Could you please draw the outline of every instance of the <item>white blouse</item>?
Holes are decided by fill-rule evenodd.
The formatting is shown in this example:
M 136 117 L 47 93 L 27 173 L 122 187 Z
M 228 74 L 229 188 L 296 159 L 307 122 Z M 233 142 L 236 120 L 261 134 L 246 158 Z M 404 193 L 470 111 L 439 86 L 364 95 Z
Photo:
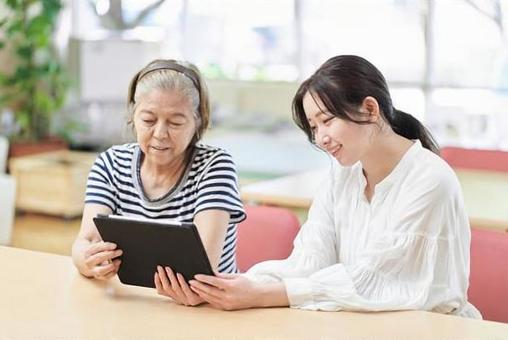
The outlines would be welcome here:
M 250 269 L 245 275 L 258 282 L 284 281 L 291 308 L 332 311 L 347 310 L 358 311 L 423 310 L 481 318 L 477 309 L 466 300 L 469 281 L 470 229 L 463 202 L 459 183 L 452 169 L 438 156 L 423 147 L 417 140 L 405 154 L 393 171 L 377 185 L 370 203 L 364 194 L 366 183 L 360 162 L 350 167 L 341 167 L 335 160 L 328 177 L 320 186 L 310 209 L 308 219 L 295 239 L 293 253 L 285 260 L 259 263 Z

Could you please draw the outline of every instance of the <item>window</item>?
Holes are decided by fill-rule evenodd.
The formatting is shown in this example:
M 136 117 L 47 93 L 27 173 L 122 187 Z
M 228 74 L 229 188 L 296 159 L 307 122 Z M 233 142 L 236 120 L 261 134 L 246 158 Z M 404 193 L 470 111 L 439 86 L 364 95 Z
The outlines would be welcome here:
M 296 80 L 298 73 L 295 62 L 296 48 L 294 28 L 295 17 L 293 0 L 281 0 L 275 1 L 267 0 L 247 1 L 225 0 L 188 0 L 183 29 L 185 42 L 184 54 L 187 59 L 191 60 L 200 66 L 206 75 L 212 78 L 225 78 L 245 80 Z
M 108 28 L 111 22 L 106 13 L 109 5 L 121 3 L 121 16 L 125 24 L 140 21 L 134 30 L 136 38 L 161 41 L 161 55 L 193 61 L 209 79 L 243 81 L 287 81 L 294 84 L 307 77 L 328 58 L 341 54 L 358 54 L 372 62 L 383 72 L 391 88 L 394 105 L 424 121 L 442 144 L 456 144 L 487 147 L 508 147 L 508 115 L 504 110 L 508 101 L 508 1 L 494 0 L 251 0 L 190 0 L 142 1 L 136 0 L 112 1 L 100 0 L 80 1 L 74 0 L 73 7 L 79 11 L 77 28 L 78 35 Z M 140 14 L 151 5 L 158 8 L 140 20 Z M 291 98 L 280 98 L 279 103 L 286 103 L 289 112 Z M 228 98 L 235 106 L 246 98 Z M 227 87 L 228 83 L 217 82 L 211 88 Z M 231 112 L 239 112 L 238 108 L 231 106 Z
M 303 73 L 304 77 L 308 76 L 320 65 L 330 57 L 341 54 L 357 54 L 367 59 L 379 68 L 390 82 L 419 83 L 423 80 L 425 44 L 421 16 L 420 1 L 357 0 L 353 1 L 341 0 L 308 0 L 302 2 L 302 23 Z
M 505 109 L 508 105 L 508 55 L 506 29 L 508 20 L 502 16 L 508 9 L 508 2 L 496 0 L 486 1 L 470 1 L 442 0 L 433 2 L 432 15 L 432 32 L 431 43 L 432 59 L 430 63 L 430 91 L 428 95 L 427 121 L 441 144 L 455 144 L 470 147 L 495 148 L 508 148 L 508 115 Z

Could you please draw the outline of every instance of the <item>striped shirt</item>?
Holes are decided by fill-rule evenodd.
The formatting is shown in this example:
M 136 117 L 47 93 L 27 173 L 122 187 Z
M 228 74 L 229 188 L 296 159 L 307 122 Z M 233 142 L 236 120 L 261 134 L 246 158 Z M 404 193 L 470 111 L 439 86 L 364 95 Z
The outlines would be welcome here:
M 193 222 L 195 215 L 202 211 L 211 209 L 224 210 L 230 212 L 230 217 L 218 270 L 227 273 L 237 272 L 235 250 L 236 252 L 236 224 L 245 219 L 245 215 L 239 193 L 237 181 L 236 168 L 231 156 L 223 149 L 201 144 L 196 145 L 195 149 L 190 161 L 178 182 L 168 193 L 158 199 L 151 199 L 146 196 L 141 179 L 140 171 L 143 154 L 138 143 L 131 143 L 112 147 L 99 155 L 91 169 L 88 178 L 85 202 L 103 205 L 109 207 L 114 214 L 126 216 L 156 219 L 171 219 L 183 222 Z

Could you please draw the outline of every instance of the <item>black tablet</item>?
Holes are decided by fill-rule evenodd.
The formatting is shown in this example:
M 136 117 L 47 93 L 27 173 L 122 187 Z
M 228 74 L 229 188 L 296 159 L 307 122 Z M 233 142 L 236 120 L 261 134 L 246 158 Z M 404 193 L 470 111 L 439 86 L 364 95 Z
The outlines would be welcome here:
M 114 215 L 99 215 L 93 219 L 103 241 L 117 243 L 118 249 L 122 249 L 121 263 L 118 274 L 120 281 L 125 284 L 155 288 L 154 277 L 158 265 L 171 267 L 174 272 L 182 274 L 187 281 L 193 279 L 195 274 L 201 274 L 214 275 L 196 227 L 191 223 L 181 223 L 176 221 L 140 219 Z

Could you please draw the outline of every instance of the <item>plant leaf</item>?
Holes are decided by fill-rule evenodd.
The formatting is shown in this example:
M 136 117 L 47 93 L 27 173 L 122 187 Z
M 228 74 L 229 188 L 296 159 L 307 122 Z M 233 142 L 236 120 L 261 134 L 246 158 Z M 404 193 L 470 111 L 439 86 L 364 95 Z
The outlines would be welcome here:
M 18 7 L 19 5 L 17 0 L 6 0 L 6 4 L 11 8 L 14 9 Z
M 27 60 L 31 59 L 34 53 L 34 49 L 33 46 L 29 45 L 25 45 L 18 47 L 16 50 L 17 55 L 22 58 Z
M 0 41 L 0 49 L 4 48 L 6 44 L 13 47 L 9 50 L 16 62 L 14 69 L 8 73 L 0 73 L 0 106 L 11 108 L 15 113 L 17 122 L 21 128 L 21 134 L 26 138 L 36 139 L 45 133 L 50 125 L 52 114 L 63 105 L 68 85 L 67 77 L 53 49 L 51 39 L 62 4 L 62 0 L 4 0 L 4 7 L 10 8 L 8 17 L 0 16 L 0 28 L 4 35 Z M 37 14 L 29 18 L 26 17 L 26 10 L 38 5 Z

